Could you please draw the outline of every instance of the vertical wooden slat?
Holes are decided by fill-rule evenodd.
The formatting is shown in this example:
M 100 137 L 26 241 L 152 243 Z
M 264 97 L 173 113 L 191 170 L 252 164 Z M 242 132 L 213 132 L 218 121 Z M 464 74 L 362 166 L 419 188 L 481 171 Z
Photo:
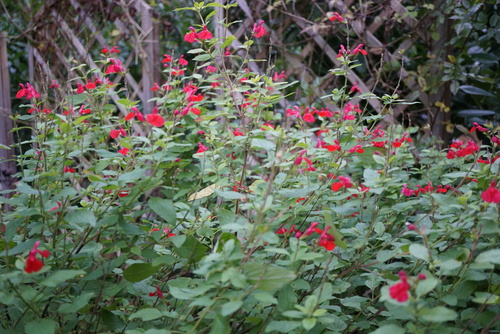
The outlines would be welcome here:
M 12 122 L 10 118 L 11 112 L 10 83 L 7 49 L 7 34 L 4 32 L 0 32 L 0 144 L 9 147 L 13 144 L 13 137 L 11 132 L 12 128 Z M 12 176 L 14 175 L 16 170 L 15 161 L 12 160 L 13 150 L 9 149 L 0 148 L 0 190 L 5 190 L 10 187 L 14 180 Z M 3 195 L 9 197 L 8 194 Z
M 152 14 L 153 10 L 150 6 L 143 2 L 141 5 L 141 27 L 145 34 L 143 42 L 144 44 L 143 48 L 138 52 L 141 52 L 142 64 L 142 97 L 144 109 L 144 113 L 147 114 L 151 113 L 154 106 L 154 102 L 148 102 L 148 100 L 154 97 L 151 87 L 153 87 L 154 83 L 159 81 L 159 65 L 160 67 L 159 58 L 160 58 L 159 51 L 159 28 L 158 23 L 154 21 Z

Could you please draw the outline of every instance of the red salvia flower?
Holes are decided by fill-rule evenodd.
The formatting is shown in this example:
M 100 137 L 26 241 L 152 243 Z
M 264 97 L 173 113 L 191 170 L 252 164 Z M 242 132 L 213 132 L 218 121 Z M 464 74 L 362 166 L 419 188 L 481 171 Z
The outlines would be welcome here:
M 120 60 L 118 59 L 110 59 L 110 61 L 112 64 L 108 66 L 105 73 L 107 74 L 116 73 L 121 73 L 125 72 L 125 71 Z
M 267 34 L 268 34 L 266 28 L 263 26 L 264 22 L 265 21 L 261 21 L 257 24 L 258 23 L 254 23 L 253 29 L 252 31 L 255 37 L 258 38 L 259 38 Z
M 198 32 L 198 37 L 201 41 L 202 40 L 212 39 L 213 37 L 212 33 L 209 30 L 208 32 L 207 26 L 204 26 L 201 32 L 199 34 Z
M 208 147 L 207 147 L 200 142 L 198 144 L 198 149 L 196 153 L 202 153 L 208 150 Z
M 40 244 L 40 241 L 37 241 L 30 252 L 26 261 L 25 267 L 24 269 L 26 273 L 30 273 L 37 272 L 43 268 L 43 262 L 37 259 L 36 255 L 39 254 L 44 258 L 47 258 L 50 254 L 50 252 L 46 250 L 42 251 L 37 249 Z
M 400 276 L 401 281 L 389 287 L 389 291 L 390 297 L 398 301 L 399 302 L 404 302 L 408 300 L 409 298 L 409 294 L 410 286 L 407 280 L 407 277 L 405 273 L 401 271 L 398 275 Z
M 343 22 L 344 20 L 341 15 L 337 12 L 334 12 L 332 16 L 329 20 L 332 21 L 336 21 Z
M 324 247 L 327 251 L 331 251 L 335 249 L 336 247 L 334 236 L 327 233 L 330 228 L 330 226 L 326 226 L 326 227 L 321 233 L 319 237 L 319 240 L 318 245 Z
M 37 98 L 41 97 L 40 96 L 40 94 L 36 92 L 33 86 L 32 86 L 28 83 L 26 83 L 26 87 L 22 84 L 18 84 L 22 87 L 21 88 L 18 92 L 17 91 L 16 98 L 20 98 L 25 97 L 26 99 L 30 99 L 34 97 Z
M 159 108 L 155 107 L 152 113 L 146 116 L 147 121 L 153 126 L 157 127 L 161 127 L 164 125 L 165 121 L 165 120 L 162 116 L 158 114 L 158 109 Z
M 489 188 L 482 193 L 481 196 L 484 201 L 490 203 L 500 203 L 500 191 L 499 189 L 495 187 L 495 181 L 492 181 Z
M 158 296 L 158 298 L 163 299 L 163 293 L 159 287 L 157 285 L 156 289 L 157 290 L 148 294 L 151 297 Z
M 75 173 L 75 168 L 72 168 L 68 166 L 65 166 L 63 171 L 65 172 L 63 173 Z
M 191 32 L 185 34 L 184 39 L 187 42 L 192 43 L 197 40 L 198 36 L 198 35 L 193 27 L 190 27 Z
M 119 153 L 125 156 L 129 153 L 129 149 L 127 148 L 123 148 L 119 150 L 118 149 L 118 153 Z
M 114 139 L 118 138 L 118 136 L 123 135 L 121 136 L 126 136 L 127 134 L 125 130 L 121 127 L 117 130 L 111 130 L 110 133 L 110 137 Z

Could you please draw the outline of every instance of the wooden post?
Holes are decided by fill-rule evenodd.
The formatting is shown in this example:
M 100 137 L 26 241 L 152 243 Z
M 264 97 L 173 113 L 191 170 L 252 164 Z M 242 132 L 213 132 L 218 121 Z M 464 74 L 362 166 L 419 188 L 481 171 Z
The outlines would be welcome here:
M 13 144 L 13 136 L 11 132 L 12 128 L 12 122 L 10 118 L 11 113 L 10 80 L 7 53 L 7 33 L 3 32 L 0 32 L 0 146 L 0 191 L 9 189 L 14 181 L 13 175 L 16 173 L 16 165 L 13 159 L 13 150 L 4 148 L 9 147 Z M 9 194 L 4 194 L 5 197 L 10 197 Z
M 155 23 L 152 15 L 153 9 L 144 2 L 141 5 L 141 27 L 145 35 L 144 38 L 144 46 L 141 53 L 142 63 L 142 99 L 145 114 L 151 113 L 154 107 L 154 103 L 147 101 L 154 97 L 154 95 L 151 89 L 156 81 L 160 86 L 163 83 L 158 82 L 160 78 L 159 34 L 159 25 L 156 21 Z

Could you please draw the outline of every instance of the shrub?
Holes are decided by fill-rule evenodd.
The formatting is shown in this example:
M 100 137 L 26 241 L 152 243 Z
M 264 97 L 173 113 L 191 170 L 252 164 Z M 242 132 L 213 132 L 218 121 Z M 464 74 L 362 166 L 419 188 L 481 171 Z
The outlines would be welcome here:
M 86 63 L 72 69 L 80 74 L 80 82 L 55 85 L 40 97 L 30 84 L 23 87 L 18 96 L 30 100 L 28 113 L 14 119 L 32 124 L 31 148 L 18 155 L 18 183 L 12 198 L 0 197 L 0 202 L 10 207 L 2 215 L 0 302 L 2 306 L 1 325 L 6 333 L 124 332 L 129 333 L 405 333 L 472 333 L 498 328 L 499 190 L 498 130 L 488 126 L 475 128 L 492 140 L 486 145 L 455 141 L 446 152 L 419 146 L 417 129 L 388 124 L 385 118 L 399 101 L 397 96 L 360 94 L 346 84 L 325 97 L 338 107 L 329 109 L 320 105 L 288 106 L 283 90 L 294 85 L 283 81 L 283 76 L 250 72 L 248 49 L 266 33 L 264 22 L 255 25 L 242 49 L 246 55 L 225 51 L 234 38 L 214 38 L 201 11 L 220 5 L 198 3 L 190 9 L 200 14 L 201 25 L 186 32 L 185 40 L 194 45 L 188 56 L 164 55 L 166 83 L 154 85 L 156 108 L 152 114 L 142 115 L 127 86 L 114 83 L 126 73 L 118 54 L 104 50 L 98 68 L 87 69 Z M 332 75 L 344 76 L 356 66 L 356 58 L 367 52 L 358 46 L 338 53 L 344 67 L 332 70 Z M 386 105 L 382 114 L 370 114 L 363 106 L 364 99 L 378 98 Z

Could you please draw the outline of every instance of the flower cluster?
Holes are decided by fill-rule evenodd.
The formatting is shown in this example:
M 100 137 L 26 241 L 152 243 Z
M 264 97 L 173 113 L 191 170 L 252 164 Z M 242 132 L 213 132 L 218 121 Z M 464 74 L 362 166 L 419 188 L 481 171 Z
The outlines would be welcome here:
M 192 27 L 188 28 L 191 30 L 190 32 L 185 34 L 184 39 L 186 42 L 190 43 L 194 43 L 195 41 L 212 39 L 213 37 L 212 33 L 208 30 L 206 25 L 202 27 L 202 31 L 198 32 Z
M 288 229 L 281 227 L 274 233 L 282 235 L 287 234 L 293 234 L 297 238 L 303 238 L 311 235 L 314 233 L 319 234 L 318 245 L 324 248 L 329 251 L 335 250 L 336 246 L 334 236 L 328 233 L 330 226 L 326 226 L 323 230 L 317 227 L 320 224 L 317 222 L 312 222 L 305 232 L 302 232 L 293 225 Z
M 27 83 L 26 82 L 26 87 L 22 84 L 18 84 L 22 87 L 21 88 L 18 92 L 17 91 L 16 98 L 20 98 L 24 97 L 27 99 L 38 98 L 41 96 L 40 95 L 31 84 Z
M 37 241 L 30 252 L 26 261 L 24 271 L 27 273 L 31 273 L 40 271 L 43 267 L 43 262 L 38 259 L 37 258 L 37 254 L 40 254 L 43 258 L 47 258 L 50 254 L 50 252 L 46 250 L 41 251 L 41 250 L 37 249 L 41 242 Z
M 471 155 L 478 151 L 479 151 L 480 148 L 473 140 L 469 139 L 466 144 L 463 142 L 459 140 L 453 141 L 453 143 L 451 144 L 447 154 L 447 159 L 454 159 L 457 157 L 465 157 L 469 155 Z
M 334 182 L 331 186 L 332 191 L 336 192 L 343 188 L 350 188 L 353 186 L 352 181 L 350 178 L 342 176 L 337 177 L 333 176 L 333 179 L 337 179 L 339 181 Z
M 355 55 L 359 53 L 363 54 L 361 55 L 366 55 L 368 54 L 366 50 L 363 49 L 363 44 L 359 44 L 356 48 L 351 51 L 352 50 L 347 50 L 344 45 L 340 45 L 340 49 L 337 55 L 337 58 L 341 58 L 348 55 Z
M 300 152 L 299 156 L 295 159 L 294 164 L 295 165 L 299 165 L 304 162 L 308 165 L 307 169 L 305 170 L 310 171 L 314 171 L 316 170 L 312 162 L 309 158 L 302 156 L 307 152 L 304 150 Z
M 436 193 L 446 193 L 450 190 L 454 188 L 453 187 L 449 185 L 439 185 L 435 189 L 430 182 L 425 186 L 416 185 L 417 189 L 412 189 L 408 188 L 406 184 L 404 184 L 401 192 L 403 195 L 408 197 L 413 196 L 417 196 L 421 194 L 433 192 L 435 190 Z

